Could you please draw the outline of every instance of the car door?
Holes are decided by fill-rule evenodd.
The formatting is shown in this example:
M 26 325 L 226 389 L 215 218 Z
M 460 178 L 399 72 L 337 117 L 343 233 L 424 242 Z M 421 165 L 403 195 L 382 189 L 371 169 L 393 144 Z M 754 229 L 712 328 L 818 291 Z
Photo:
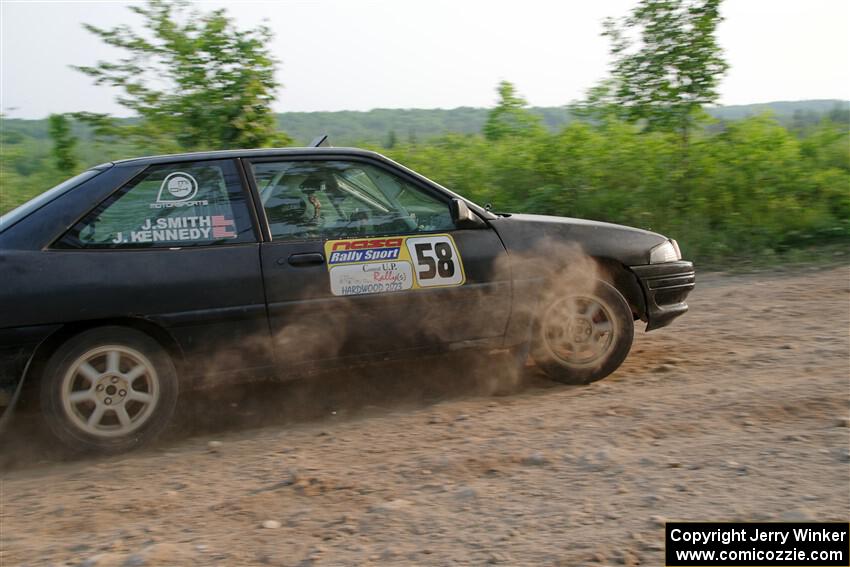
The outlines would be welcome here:
M 248 166 L 272 240 L 261 245 L 261 259 L 276 357 L 282 365 L 351 357 L 372 356 L 404 350 L 430 348 L 465 342 L 498 342 L 503 336 L 510 309 L 510 280 L 505 249 L 495 232 L 484 224 L 478 229 L 458 229 L 451 220 L 450 196 L 376 160 L 341 156 L 307 159 L 300 157 L 253 160 Z
M 250 374 L 271 364 L 270 337 L 260 265 L 258 232 L 239 163 L 233 160 L 205 160 L 151 165 L 87 213 L 46 251 L 32 257 L 31 270 L 62 280 L 60 286 L 50 279 L 32 278 L 33 288 L 20 291 L 23 306 L 28 296 L 39 297 L 43 307 L 39 312 L 58 322 L 127 318 L 147 321 L 167 331 L 176 340 L 178 349 L 185 357 L 184 374 L 209 377 L 216 374 L 236 372 Z M 52 294 L 47 291 L 58 287 L 62 293 Z

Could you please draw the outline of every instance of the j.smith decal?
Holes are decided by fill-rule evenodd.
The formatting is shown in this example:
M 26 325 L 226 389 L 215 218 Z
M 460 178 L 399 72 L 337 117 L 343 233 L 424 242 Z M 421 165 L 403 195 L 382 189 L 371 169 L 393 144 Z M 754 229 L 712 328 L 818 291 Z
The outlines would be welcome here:
M 235 221 L 227 218 L 223 215 L 213 215 L 209 216 L 195 216 L 171 218 L 146 219 L 139 230 L 116 233 L 113 239 L 113 244 L 130 243 L 150 243 L 217 240 L 225 238 L 236 238 Z
M 431 287 L 443 287 L 463 285 L 465 278 L 461 257 L 451 236 L 447 234 L 438 235 L 339 240 L 325 242 L 325 254 L 328 259 L 329 276 L 332 294 L 340 296 L 390 292 Z

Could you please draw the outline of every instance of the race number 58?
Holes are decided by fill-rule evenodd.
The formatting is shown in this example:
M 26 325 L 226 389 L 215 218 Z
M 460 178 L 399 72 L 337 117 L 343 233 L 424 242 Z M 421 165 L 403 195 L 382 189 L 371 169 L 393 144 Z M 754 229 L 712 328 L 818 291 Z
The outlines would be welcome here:
M 407 238 L 406 242 L 409 253 L 416 267 L 417 284 L 421 287 L 426 287 L 460 285 L 465 281 L 461 262 L 453 241 L 449 236 L 430 236 L 424 237 Z

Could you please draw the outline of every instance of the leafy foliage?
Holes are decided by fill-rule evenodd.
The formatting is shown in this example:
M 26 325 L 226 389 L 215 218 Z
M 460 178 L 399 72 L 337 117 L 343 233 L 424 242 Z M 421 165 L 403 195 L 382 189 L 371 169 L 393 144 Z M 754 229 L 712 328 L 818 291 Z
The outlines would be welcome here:
M 498 86 L 499 100 L 496 107 L 489 112 L 483 128 L 484 137 L 490 140 L 498 140 L 506 137 L 530 135 L 542 130 L 539 117 L 528 111 L 526 101 L 517 93 L 513 84 L 507 81 L 501 81 Z
M 142 145 L 154 146 L 169 151 L 285 145 L 290 139 L 276 130 L 275 118 L 270 108 L 279 85 L 275 77 L 276 62 L 267 47 L 272 37 L 272 31 L 264 25 L 247 31 L 238 30 L 222 9 L 206 13 L 190 10 L 185 2 L 151 0 L 144 6 L 133 5 L 128 8 L 143 17 L 146 34 L 140 33 L 125 25 L 106 30 L 86 23 L 85 28 L 109 45 L 124 50 L 128 55 L 115 62 L 99 61 L 97 65 L 76 67 L 80 71 L 94 78 L 96 84 L 117 87 L 122 91 L 118 101 L 140 118 L 132 124 L 118 124 L 101 115 L 78 115 L 82 119 L 91 122 L 100 135 L 130 136 Z
M 622 21 L 606 19 L 604 35 L 611 39 L 611 53 L 614 59 L 612 77 L 590 91 L 587 102 L 578 109 L 594 111 L 603 116 L 615 115 L 627 121 L 645 124 L 649 131 L 678 131 L 686 141 L 703 106 L 714 102 L 718 98 L 717 88 L 720 78 L 728 68 L 715 36 L 716 28 L 721 19 L 719 11 L 720 0 L 641 0 L 630 15 Z M 633 40 L 636 33 L 640 41 Z
M 77 140 L 72 133 L 69 120 L 65 115 L 59 114 L 51 114 L 48 119 L 48 132 L 53 143 L 52 154 L 54 161 L 55 168 L 59 171 L 75 171 L 78 166 L 78 161 L 74 153 Z
M 376 109 L 369 111 L 303 112 L 288 112 L 275 115 L 278 126 L 292 136 L 294 145 L 306 145 L 319 134 L 328 133 L 332 144 L 340 146 L 356 146 L 370 143 L 385 146 L 393 130 L 398 141 L 409 141 L 411 131 L 418 140 L 424 142 L 450 134 L 477 134 L 482 132 L 490 109 L 463 107 L 454 109 Z M 806 136 L 817 127 L 823 118 L 827 117 L 837 125 L 850 125 L 850 106 L 847 101 L 833 100 L 814 100 L 711 107 L 704 111 L 715 120 L 705 126 L 712 132 L 722 130 L 724 122 L 770 113 L 784 126 L 799 136 Z M 132 156 L 161 150 L 154 147 L 149 150 L 137 145 L 138 141 L 126 137 L 114 138 L 97 153 L 91 143 L 94 133 L 90 124 L 77 121 L 72 124 L 73 133 L 81 140 L 76 149 L 83 161 L 101 160 Z M 3 124 L 7 134 L 18 139 L 22 136 L 38 144 L 49 144 L 46 120 L 5 119 Z M 538 116 L 546 130 L 552 133 L 559 131 L 578 117 L 565 107 L 528 107 L 528 112 Z M 106 118 L 103 126 L 131 124 L 139 120 L 131 118 Z
M 768 256 L 793 248 L 834 241 L 850 242 L 850 135 L 847 128 L 826 119 L 801 140 L 768 114 L 728 123 L 718 130 L 698 133 L 684 151 L 677 133 L 645 132 L 637 125 L 612 119 L 601 123 L 573 122 L 557 133 L 507 138 L 493 142 L 476 135 L 450 135 L 428 144 L 402 145 L 387 151 L 388 155 L 456 191 L 482 203 L 492 202 L 496 210 L 531 212 L 593 219 L 641 227 L 677 238 L 689 258 L 703 262 L 735 257 Z M 690 192 L 681 193 L 684 171 L 679 165 L 686 150 Z

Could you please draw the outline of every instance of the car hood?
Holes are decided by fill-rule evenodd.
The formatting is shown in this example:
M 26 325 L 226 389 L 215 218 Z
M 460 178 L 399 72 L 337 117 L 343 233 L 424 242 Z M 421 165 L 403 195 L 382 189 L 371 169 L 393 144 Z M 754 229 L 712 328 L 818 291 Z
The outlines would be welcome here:
M 628 266 L 648 264 L 650 249 L 668 240 L 662 235 L 649 231 L 626 226 L 596 221 L 563 217 L 526 214 L 513 214 L 488 221 L 498 233 L 510 254 L 541 258 L 547 258 L 555 262 L 565 255 L 578 251 L 590 257 L 612 259 Z

